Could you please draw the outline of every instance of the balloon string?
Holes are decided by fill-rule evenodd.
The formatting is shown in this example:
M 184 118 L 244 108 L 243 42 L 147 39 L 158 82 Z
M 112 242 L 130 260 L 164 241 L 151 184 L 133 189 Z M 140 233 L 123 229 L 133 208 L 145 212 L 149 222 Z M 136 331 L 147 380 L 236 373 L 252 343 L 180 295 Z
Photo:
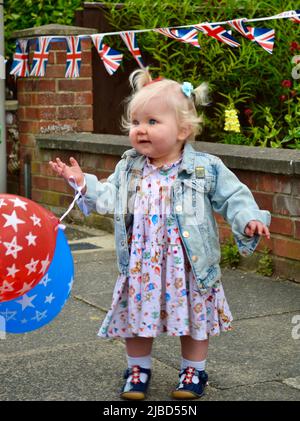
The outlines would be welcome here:
M 70 177 L 68 181 L 71 186 L 76 192 L 75 196 L 72 202 L 69 206 L 67 210 L 58 221 L 60 222 L 68 215 L 75 205 L 76 201 L 82 196 L 82 191 L 85 187 L 86 186 L 86 182 L 84 178 L 84 183 L 82 186 L 78 186 L 74 178 L 75 177 Z

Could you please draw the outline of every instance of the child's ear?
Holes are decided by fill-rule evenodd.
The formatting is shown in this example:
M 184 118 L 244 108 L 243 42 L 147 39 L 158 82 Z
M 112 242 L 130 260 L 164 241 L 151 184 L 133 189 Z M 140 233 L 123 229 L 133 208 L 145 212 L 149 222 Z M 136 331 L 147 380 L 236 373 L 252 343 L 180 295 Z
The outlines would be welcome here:
M 179 127 L 178 136 L 178 140 L 183 141 L 187 139 L 191 134 L 192 133 L 192 129 L 190 125 L 183 125 Z

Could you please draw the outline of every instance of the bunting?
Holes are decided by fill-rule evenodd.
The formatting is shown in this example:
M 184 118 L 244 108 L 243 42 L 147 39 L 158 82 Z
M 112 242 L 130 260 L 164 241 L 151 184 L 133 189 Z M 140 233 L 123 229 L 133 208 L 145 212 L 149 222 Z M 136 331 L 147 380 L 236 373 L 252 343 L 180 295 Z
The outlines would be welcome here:
M 16 51 L 13 57 L 13 61 L 12 66 L 10 73 L 12 75 L 18 76 L 21 77 L 25 77 L 29 76 L 29 70 L 28 57 L 29 59 L 28 47 L 29 41 L 27 40 L 18 40 L 16 46 Z
M 200 46 L 198 40 L 198 32 L 195 28 L 189 29 L 178 29 L 160 28 L 155 30 L 155 31 L 160 33 L 170 38 L 177 40 L 181 42 L 190 44 L 196 47 L 200 48 Z
M 141 53 L 138 46 L 135 34 L 134 32 L 121 32 L 120 35 L 129 50 L 140 67 L 143 68 L 145 67 L 143 62 Z
M 275 15 L 275 17 L 280 18 L 287 18 L 293 22 L 296 23 L 300 23 L 300 10 L 293 10 L 289 11 L 286 11 L 281 13 L 277 15 Z
M 233 38 L 229 32 L 225 30 L 222 26 L 218 25 L 214 25 L 209 23 L 205 23 L 201 24 L 195 25 L 195 28 L 207 35 L 216 39 L 219 41 L 224 43 L 232 47 L 237 47 L 241 45 Z
M 66 70 L 65 77 L 68 78 L 75 78 L 80 76 L 81 56 L 81 41 L 79 37 L 73 36 L 71 36 L 66 38 L 67 48 Z
M 275 30 L 271 29 L 263 28 L 255 28 L 248 26 L 246 26 L 245 22 L 246 18 L 241 18 L 229 21 L 228 20 L 228 24 L 235 29 L 241 34 L 245 37 L 253 42 L 255 42 L 261 46 L 265 50 L 271 54 L 274 46 L 275 36 Z
M 113 75 L 119 67 L 121 63 L 124 55 L 115 50 L 111 48 L 107 45 L 103 43 L 103 36 L 101 35 L 92 35 L 91 37 L 94 45 L 109 75 Z
M 300 21 L 300 10 L 296 10 L 294 11 L 296 15 L 295 17 L 291 17 L 290 20 L 295 23 L 298 23 L 299 25 Z
M 113 75 L 119 67 L 123 58 L 123 54 L 111 48 L 102 42 L 105 35 L 116 35 L 120 36 L 136 61 L 141 68 L 145 68 L 141 53 L 137 43 L 136 34 L 140 33 L 153 31 L 164 35 L 180 42 L 186 43 L 201 49 L 198 39 L 198 34 L 200 32 L 232 47 L 237 47 L 241 45 L 232 35 L 232 31 L 224 29 L 223 25 L 227 24 L 237 31 L 243 36 L 252 42 L 256 43 L 269 53 L 272 54 L 275 40 L 275 30 L 266 28 L 259 28 L 248 26 L 248 22 L 255 22 L 264 20 L 281 19 L 287 19 L 295 23 L 300 23 L 300 9 L 283 12 L 274 16 L 251 19 L 242 18 L 221 22 L 206 22 L 193 25 L 180 26 L 171 28 L 167 27 L 163 28 L 145 29 L 88 35 L 48 37 L 40 37 L 36 39 L 36 50 L 33 56 L 33 62 L 31 71 L 29 71 L 28 59 L 29 53 L 29 40 L 18 40 L 16 46 L 16 51 L 13 58 L 13 62 L 10 74 L 21 77 L 34 76 L 44 76 L 49 55 L 50 42 L 60 42 L 65 41 L 67 46 L 67 53 L 65 77 L 79 77 L 80 73 L 81 59 L 81 39 L 92 39 L 94 45 L 109 75 Z
M 49 54 L 49 50 L 51 39 L 51 37 L 41 37 L 37 39 L 37 41 L 36 50 L 35 50 L 33 58 L 33 63 L 31 71 L 30 76 L 44 76 L 46 71 L 46 67 L 48 60 Z

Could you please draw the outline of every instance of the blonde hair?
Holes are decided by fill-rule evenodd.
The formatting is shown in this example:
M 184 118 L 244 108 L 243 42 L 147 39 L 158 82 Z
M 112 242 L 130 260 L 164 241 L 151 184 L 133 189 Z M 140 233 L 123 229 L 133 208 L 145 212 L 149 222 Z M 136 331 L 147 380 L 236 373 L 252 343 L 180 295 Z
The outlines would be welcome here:
M 133 91 L 132 95 L 126 100 L 127 104 L 125 114 L 122 119 L 122 127 L 127 133 L 132 126 L 132 114 L 134 110 L 142 107 L 150 100 L 155 97 L 163 98 L 170 107 L 174 109 L 179 126 L 187 126 L 191 128 L 191 133 L 190 140 L 194 139 L 196 135 L 201 133 L 203 122 L 202 116 L 198 116 L 196 108 L 198 105 L 205 106 L 209 104 L 208 93 L 208 84 L 205 82 L 200 84 L 196 89 L 192 90 L 190 98 L 182 92 L 182 84 L 169 79 L 160 79 L 152 80 L 148 68 L 144 69 L 139 69 L 133 72 L 129 77 L 129 81 Z

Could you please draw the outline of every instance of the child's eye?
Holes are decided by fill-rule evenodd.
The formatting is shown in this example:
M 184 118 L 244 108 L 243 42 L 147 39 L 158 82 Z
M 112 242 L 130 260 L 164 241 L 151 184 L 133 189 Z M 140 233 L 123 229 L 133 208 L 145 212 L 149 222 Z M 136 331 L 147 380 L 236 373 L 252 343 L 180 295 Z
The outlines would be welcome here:
M 150 125 L 155 125 L 157 122 L 158 121 L 154 119 L 150 119 L 149 122 Z
M 133 126 L 137 126 L 139 124 L 138 120 L 133 120 L 132 123 Z

